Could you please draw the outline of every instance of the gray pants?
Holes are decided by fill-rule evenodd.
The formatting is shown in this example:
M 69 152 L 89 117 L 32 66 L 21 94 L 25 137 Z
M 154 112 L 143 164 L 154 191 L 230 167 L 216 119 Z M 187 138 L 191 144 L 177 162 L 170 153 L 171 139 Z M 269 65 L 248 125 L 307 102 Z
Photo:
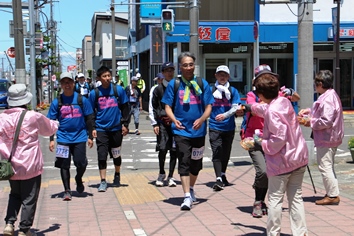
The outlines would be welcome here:
M 263 150 L 259 149 L 256 149 L 248 152 L 253 162 L 254 167 L 256 172 L 254 181 L 253 188 L 268 188 L 268 180 L 266 172 L 266 163 L 264 155 Z
M 30 229 L 33 224 L 37 203 L 38 198 L 41 184 L 41 175 L 40 175 L 27 180 L 9 180 L 11 189 L 11 191 L 9 195 L 9 199 L 8 203 L 7 212 L 5 219 L 6 224 L 14 224 L 16 222 L 18 214 L 22 206 L 21 215 L 21 220 L 19 224 L 20 231 L 26 232 Z

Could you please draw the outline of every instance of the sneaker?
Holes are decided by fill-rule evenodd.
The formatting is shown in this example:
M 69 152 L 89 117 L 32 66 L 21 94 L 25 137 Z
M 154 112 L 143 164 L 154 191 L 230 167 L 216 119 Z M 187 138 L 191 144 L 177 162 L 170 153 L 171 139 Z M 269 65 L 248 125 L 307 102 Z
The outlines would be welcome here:
M 230 184 L 227 179 L 226 176 L 227 175 L 223 175 L 221 176 L 222 180 L 222 181 L 224 185 L 225 186 L 230 186 Z
M 84 187 L 82 179 L 78 179 L 75 175 L 76 186 L 77 184 L 76 191 L 81 194 L 82 193 L 84 192 L 85 187 Z
M 69 190 L 68 190 L 64 192 L 63 201 L 71 201 L 72 197 L 71 191 Z
M 263 216 L 262 207 L 262 201 L 255 201 L 253 207 L 252 216 L 255 218 L 261 218 Z
M 98 192 L 106 192 L 107 188 L 107 182 L 105 181 L 101 181 L 100 186 L 98 188 Z
M 18 232 L 18 236 L 37 236 L 37 234 L 29 230 L 28 229 L 27 233 L 25 233 L 21 231 Z
M 3 231 L 3 235 L 6 236 L 13 236 L 14 234 L 14 226 L 11 224 L 6 224 L 6 225 Z
M 262 206 L 261 207 L 263 215 L 267 215 L 268 213 L 266 203 L 265 205 L 264 201 L 262 201 Z
M 192 202 L 193 202 L 191 198 L 192 197 L 185 197 L 183 203 L 181 205 L 181 210 L 189 211 L 192 207 Z
M 140 133 L 138 129 L 136 129 L 135 132 L 136 135 L 140 135 Z
M 164 182 L 163 182 L 166 177 L 166 174 L 159 174 L 157 179 L 155 183 L 155 184 L 157 187 L 161 187 L 164 186 Z
M 120 185 L 120 172 L 119 174 L 115 174 L 113 182 L 113 185 L 119 187 Z
M 171 187 L 176 187 L 177 185 L 174 178 L 173 177 L 169 177 L 168 180 L 168 186 Z
M 223 182 L 218 179 L 214 185 L 213 188 L 214 191 L 220 191 L 224 189 L 224 185 Z
M 194 189 L 190 189 L 190 197 L 193 202 L 196 202 L 197 200 L 195 196 L 195 193 Z

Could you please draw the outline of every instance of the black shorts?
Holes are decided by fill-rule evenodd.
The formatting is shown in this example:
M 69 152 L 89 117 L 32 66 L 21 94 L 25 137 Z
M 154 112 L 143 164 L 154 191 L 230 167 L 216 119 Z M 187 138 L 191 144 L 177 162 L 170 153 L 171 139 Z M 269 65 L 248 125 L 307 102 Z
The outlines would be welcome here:
M 162 124 L 160 124 L 159 127 L 159 135 L 157 135 L 157 150 L 175 150 L 175 145 L 173 145 L 173 141 L 174 139 L 171 126 L 166 126 Z
M 110 158 L 114 158 L 111 152 L 112 148 L 116 148 L 121 147 L 123 137 L 121 129 L 117 131 L 111 131 L 113 132 L 107 131 L 97 131 L 96 145 L 97 145 L 98 160 L 107 160 L 108 153 L 110 156 Z
M 177 136 L 174 136 L 176 144 L 176 148 L 178 160 L 178 171 L 181 176 L 189 176 L 189 174 L 196 175 L 194 176 L 198 175 L 203 166 L 203 159 L 202 157 L 196 160 L 192 160 L 192 152 L 195 152 L 194 148 L 197 149 L 202 148 L 200 147 L 205 147 L 205 137 L 191 138 L 175 135 Z
M 68 158 L 66 158 L 56 157 L 55 166 L 55 167 L 65 169 L 70 169 L 71 163 L 71 159 L 73 159 L 74 164 L 77 168 L 86 167 L 88 163 L 86 153 L 86 142 L 83 142 L 79 143 L 75 143 L 71 144 L 63 143 L 58 143 L 58 145 L 62 145 L 67 146 L 69 147 L 69 151 Z

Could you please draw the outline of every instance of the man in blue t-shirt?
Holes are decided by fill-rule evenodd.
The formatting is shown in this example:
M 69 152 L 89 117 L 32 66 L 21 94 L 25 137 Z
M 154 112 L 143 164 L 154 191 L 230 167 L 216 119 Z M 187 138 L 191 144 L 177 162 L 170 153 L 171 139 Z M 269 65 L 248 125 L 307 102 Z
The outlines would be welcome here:
M 237 110 L 242 111 L 238 105 L 241 103 L 238 91 L 229 84 L 230 70 L 226 65 L 221 65 L 217 67 L 215 75 L 216 79 L 215 85 L 211 88 L 215 102 L 213 103 L 212 110 L 209 121 L 209 138 L 212 151 L 212 157 L 213 165 L 216 177 L 216 182 L 213 187 L 214 191 L 219 191 L 224 189 L 224 186 L 228 186 L 229 184 L 225 175 L 229 160 L 233 141 L 235 133 L 235 118 L 234 116 Z
M 194 75 L 195 63 L 195 56 L 189 52 L 184 52 L 179 55 L 178 60 L 182 76 L 180 82 L 177 93 L 173 90 L 176 79 L 173 79 L 168 85 L 165 91 L 162 101 L 165 105 L 166 114 L 172 119 L 172 131 L 175 137 L 177 156 L 179 161 L 178 168 L 184 193 L 184 200 L 181 206 L 181 210 L 191 210 L 192 203 L 196 201 L 194 190 L 194 186 L 196 182 L 199 172 L 202 168 L 202 161 L 205 145 L 205 140 L 207 124 L 206 121 L 210 114 L 212 109 L 211 105 L 214 101 L 209 85 L 204 79 L 199 79 Z M 198 81 L 201 81 L 203 87 L 200 87 Z
M 52 103 L 48 112 L 47 117 L 50 119 L 59 121 L 59 127 L 56 135 L 57 139 L 56 156 L 55 167 L 60 168 L 61 176 L 65 191 L 64 196 L 64 201 L 70 201 L 72 195 L 70 185 L 70 171 L 71 157 L 72 157 L 77 173 L 75 179 L 77 185 L 76 190 L 81 194 L 84 190 L 84 186 L 82 181 L 82 177 L 85 172 L 88 163 L 86 153 L 86 141 L 91 149 L 93 145 L 93 138 L 92 134 L 94 118 L 93 110 L 90 103 L 85 97 L 73 91 L 75 83 L 71 73 L 65 72 L 60 75 L 60 85 L 63 92 Z M 49 148 L 52 153 L 54 150 L 54 136 L 51 136 Z
M 96 114 L 95 121 L 95 126 L 93 132 L 93 137 L 96 138 L 97 151 L 98 155 L 98 163 L 101 180 L 98 190 L 100 192 L 105 192 L 107 189 L 106 173 L 107 165 L 107 157 L 109 153 L 112 159 L 115 167 L 115 173 L 113 183 L 116 186 L 120 186 L 120 171 L 122 159 L 121 158 L 121 148 L 123 136 L 128 135 L 128 126 L 129 112 L 128 99 L 124 90 L 121 86 L 117 85 L 111 83 L 112 78 L 110 70 L 108 67 L 102 66 L 97 71 L 97 76 L 102 85 L 95 89 L 99 91 L 94 90 L 90 92 L 89 99 Z M 96 97 L 97 92 L 98 92 L 98 97 Z

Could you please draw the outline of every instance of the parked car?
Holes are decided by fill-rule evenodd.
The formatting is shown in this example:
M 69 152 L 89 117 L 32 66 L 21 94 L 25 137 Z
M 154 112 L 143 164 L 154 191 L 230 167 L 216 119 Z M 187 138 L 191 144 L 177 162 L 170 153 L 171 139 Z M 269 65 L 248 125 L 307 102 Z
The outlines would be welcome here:
M 5 79 L 0 79 L 0 107 L 5 108 L 9 107 L 8 106 L 7 101 L 7 96 L 8 88 L 10 87 L 11 83 L 9 80 Z

